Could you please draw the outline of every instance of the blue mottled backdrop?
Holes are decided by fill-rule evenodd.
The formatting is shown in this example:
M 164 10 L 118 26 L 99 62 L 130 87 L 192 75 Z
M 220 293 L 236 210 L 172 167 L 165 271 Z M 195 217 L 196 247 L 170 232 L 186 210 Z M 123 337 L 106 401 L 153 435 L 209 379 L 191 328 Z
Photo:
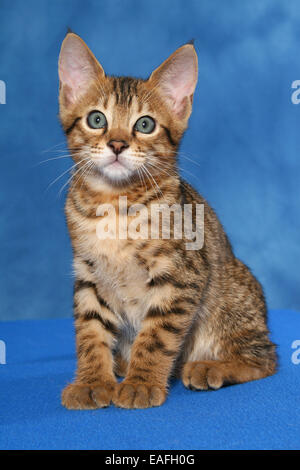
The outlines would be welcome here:
M 71 253 L 63 212 L 65 191 L 59 196 L 60 189 L 67 180 L 67 173 L 47 190 L 48 185 L 72 165 L 67 158 L 38 164 L 43 160 L 60 155 L 65 146 L 64 139 L 57 117 L 57 62 L 60 46 L 68 26 L 81 35 L 100 60 L 107 73 L 146 76 L 180 45 L 195 37 L 199 59 L 199 80 L 189 129 L 184 138 L 180 163 L 182 175 L 208 199 L 217 212 L 232 241 L 237 255 L 252 268 L 263 284 L 270 308 L 300 309 L 299 177 L 300 163 L 300 105 L 291 103 L 292 82 L 300 78 L 300 2 L 291 0 L 152 0 L 148 2 L 139 0 L 0 0 L 0 80 L 6 83 L 6 104 L 0 104 L 0 202 L 1 206 L 0 237 L 1 256 L 0 319 L 43 318 L 71 316 L 72 306 L 72 286 Z M 51 152 L 45 150 L 57 145 Z

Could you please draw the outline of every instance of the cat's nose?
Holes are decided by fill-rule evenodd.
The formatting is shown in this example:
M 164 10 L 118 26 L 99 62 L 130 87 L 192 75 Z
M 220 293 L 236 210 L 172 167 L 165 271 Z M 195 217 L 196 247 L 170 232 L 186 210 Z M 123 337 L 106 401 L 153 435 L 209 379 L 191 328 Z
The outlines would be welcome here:
M 122 140 L 110 140 L 107 144 L 113 151 L 116 155 L 118 155 L 124 150 L 129 147 L 128 143 L 126 141 Z

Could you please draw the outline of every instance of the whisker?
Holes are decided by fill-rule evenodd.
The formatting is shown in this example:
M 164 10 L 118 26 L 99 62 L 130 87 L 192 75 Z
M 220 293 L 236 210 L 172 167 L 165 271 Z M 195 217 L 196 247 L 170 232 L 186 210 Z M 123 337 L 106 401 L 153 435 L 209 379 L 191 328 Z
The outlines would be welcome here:
M 155 169 L 157 169 L 161 172 L 168 175 L 169 176 L 176 176 L 176 170 L 172 168 L 169 167 L 169 170 L 171 170 L 171 173 L 168 172 L 166 166 L 162 166 L 161 162 L 159 162 L 159 160 L 152 158 L 152 162 L 147 161 L 149 162 L 146 163 Z M 179 170 L 186 173 L 198 181 L 200 181 L 199 177 L 197 176 L 193 173 L 177 164 L 177 166 L 178 170 Z M 151 155 L 150 158 L 151 160 Z
M 48 149 L 43 150 L 41 153 L 46 153 L 50 151 L 53 151 L 51 150 L 57 148 L 57 147 L 62 145 L 66 143 L 67 142 L 63 141 L 53 146 Z
M 50 188 L 51 186 L 66 174 L 70 171 L 78 166 L 81 162 L 85 160 L 86 159 L 82 159 L 80 162 L 76 163 L 69 168 L 60 175 L 53 181 L 48 185 L 45 191 L 46 193 Z
M 39 166 L 40 164 L 55 160 L 67 158 L 68 158 L 72 157 L 69 155 L 65 155 L 63 156 L 59 156 L 51 158 L 44 160 L 41 161 L 35 164 L 34 167 Z
M 141 184 L 144 185 L 146 193 L 148 192 L 148 190 L 144 177 L 143 173 L 142 173 L 140 168 L 137 168 L 137 170 Z
M 154 169 L 159 169 L 159 171 L 164 173 L 165 174 L 169 176 L 175 176 L 176 174 L 176 173 L 174 170 L 173 173 L 168 172 L 165 168 L 158 166 L 160 165 L 154 164 L 148 161 L 147 164 L 153 168 Z
M 62 187 L 59 192 L 59 197 L 60 197 L 63 190 L 75 177 L 77 175 L 79 175 L 80 178 L 80 174 L 90 163 L 90 161 L 87 161 L 78 169 L 74 172 L 68 180 Z M 76 181 L 76 184 L 79 179 L 78 177 Z
M 94 167 L 95 163 L 91 160 L 89 165 L 87 165 L 87 167 L 82 174 L 78 180 L 78 182 L 81 177 L 82 181 L 80 188 L 81 190 L 84 180 L 84 176 L 89 176 L 91 173 L 92 168 Z M 77 184 L 77 181 L 76 182 Z
M 155 179 L 147 167 L 144 165 L 143 167 L 145 170 L 149 175 L 155 184 L 162 198 L 164 198 L 163 194 L 160 188 Z
M 74 156 L 83 155 L 85 151 L 79 150 L 77 148 L 77 152 L 73 151 L 72 152 L 71 154 L 68 150 L 61 150 L 61 156 L 59 153 L 58 155 L 41 161 L 34 165 L 33 165 L 34 167 L 39 165 L 42 163 L 65 158 L 71 158 Z M 56 152 L 60 152 L 58 151 L 56 150 Z
M 202 169 L 202 167 L 198 162 L 194 160 L 182 153 L 179 153 L 179 157 L 181 157 L 191 162 L 196 165 L 200 168 Z
M 177 167 L 179 170 L 184 172 L 188 174 L 194 178 L 198 181 L 200 181 L 199 177 L 182 167 L 178 165 L 177 166 Z M 159 171 L 162 171 L 170 176 L 176 176 L 176 172 L 174 171 L 173 175 L 172 174 L 168 174 L 164 169 L 165 168 L 160 168 L 157 166 L 159 169 Z
M 147 179 L 150 183 L 151 186 L 155 192 L 157 199 L 158 197 L 158 195 L 155 187 L 154 187 L 152 182 L 148 175 L 145 171 L 145 169 L 143 165 L 140 168 L 143 174 L 144 175 L 145 175 Z

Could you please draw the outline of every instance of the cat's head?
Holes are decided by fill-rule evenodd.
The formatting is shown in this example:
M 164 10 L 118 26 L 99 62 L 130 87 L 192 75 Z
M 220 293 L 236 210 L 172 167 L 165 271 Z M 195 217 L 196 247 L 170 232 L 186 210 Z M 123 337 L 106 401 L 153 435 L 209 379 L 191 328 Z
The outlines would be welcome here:
M 59 68 L 60 90 L 59 97 L 61 122 L 67 135 L 69 147 L 81 177 L 102 181 L 114 187 L 127 185 L 138 178 L 148 179 L 147 174 L 164 176 L 174 170 L 176 163 L 176 153 L 179 142 L 186 128 L 191 111 L 193 96 L 197 80 L 197 57 L 193 44 L 186 44 L 178 49 L 158 68 L 153 72 L 148 80 L 125 77 L 113 77 L 105 75 L 103 68 L 81 38 L 75 34 L 69 32 L 63 42 L 59 59 Z

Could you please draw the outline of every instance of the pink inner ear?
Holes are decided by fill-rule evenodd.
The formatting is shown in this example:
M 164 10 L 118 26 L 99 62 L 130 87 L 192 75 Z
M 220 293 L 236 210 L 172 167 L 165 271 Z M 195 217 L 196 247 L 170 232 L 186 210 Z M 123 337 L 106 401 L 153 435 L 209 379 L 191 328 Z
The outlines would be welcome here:
M 186 102 L 185 98 L 191 96 L 194 92 L 197 80 L 197 65 L 195 52 L 192 48 L 188 48 L 188 50 L 184 49 L 177 54 L 166 67 L 163 71 L 160 79 L 161 89 L 166 96 L 172 103 L 173 110 L 179 115 Z
M 62 48 L 59 60 L 59 75 L 61 83 L 66 86 L 68 96 L 68 100 L 74 102 L 81 95 L 87 91 L 90 83 L 95 77 L 95 69 L 92 62 L 92 59 L 86 46 L 80 39 L 72 35 L 66 38 Z

